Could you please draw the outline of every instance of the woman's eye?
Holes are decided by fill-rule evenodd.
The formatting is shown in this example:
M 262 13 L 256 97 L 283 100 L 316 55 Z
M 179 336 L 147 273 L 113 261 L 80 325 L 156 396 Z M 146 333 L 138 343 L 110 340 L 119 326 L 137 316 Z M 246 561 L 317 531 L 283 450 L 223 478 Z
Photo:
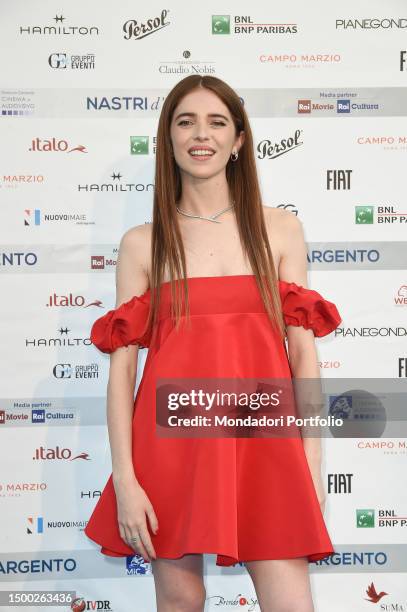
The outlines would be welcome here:
M 215 126 L 216 125 L 224 126 L 225 124 L 224 122 L 220 121 L 214 121 L 212 122 Z M 191 122 L 188 120 L 181 120 L 178 125 L 182 125 Z

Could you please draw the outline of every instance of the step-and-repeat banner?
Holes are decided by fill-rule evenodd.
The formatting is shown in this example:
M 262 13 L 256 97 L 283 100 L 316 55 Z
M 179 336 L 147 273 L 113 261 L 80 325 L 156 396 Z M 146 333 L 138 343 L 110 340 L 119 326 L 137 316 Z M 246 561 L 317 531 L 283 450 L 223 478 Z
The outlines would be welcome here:
M 344 320 L 334 333 L 316 341 L 322 379 L 392 379 L 395 385 L 407 376 L 406 326 L 407 302 L 407 210 L 405 185 L 407 146 L 407 13 L 404 1 L 356 3 L 332 6 L 319 0 L 310 6 L 297 1 L 275 5 L 263 2 L 136 4 L 127 0 L 113 5 L 99 1 L 54 3 L 48 0 L 16 1 L 1 4 L 0 107 L 1 286 L 0 317 L 1 338 L 0 463 L 0 591 L 17 591 L 15 601 L 29 591 L 75 591 L 78 601 L 55 609 L 152 612 L 155 608 L 154 583 L 150 565 L 137 557 L 109 558 L 82 532 L 112 468 L 106 422 L 106 386 L 110 359 L 89 343 L 90 324 L 115 304 L 115 268 L 119 239 L 128 228 L 151 220 L 157 122 L 166 93 L 187 74 L 215 75 L 227 81 L 239 94 L 251 120 L 258 169 L 265 205 L 285 208 L 302 220 L 308 248 L 309 285 L 336 304 Z M 381 610 L 407 610 L 407 548 L 406 441 L 402 425 L 399 430 L 381 428 L 378 435 L 324 438 L 324 478 L 327 494 L 325 519 L 337 553 L 328 559 L 309 565 L 315 602 L 318 612 Z M 243 565 L 219 568 L 212 553 L 205 556 L 206 609 L 259 611 L 254 589 Z M 147 354 L 145 348 L 139 352 L 138 386 Z

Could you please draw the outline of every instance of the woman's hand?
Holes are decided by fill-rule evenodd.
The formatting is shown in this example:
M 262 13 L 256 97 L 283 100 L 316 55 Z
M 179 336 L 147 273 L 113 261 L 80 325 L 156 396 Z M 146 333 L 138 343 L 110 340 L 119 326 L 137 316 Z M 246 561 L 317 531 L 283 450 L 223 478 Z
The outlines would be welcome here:
M 147 525 L 146 514 L 155 535 L 158 529 L 158 521 L 152 505 L 147 495 L 144 490 L 135 479 L 129 481 L 119 484 L 115 484 L 115 490 L 117 502 L 119 531 L 122 538 L 128 546 L 132 548 L 145 559 L 151 562 L 151 558 L 156 558 L 156 554 L 153 546 L 151 540 Z M 136 542 L 130 539 L 134 537 L 138 538 Z

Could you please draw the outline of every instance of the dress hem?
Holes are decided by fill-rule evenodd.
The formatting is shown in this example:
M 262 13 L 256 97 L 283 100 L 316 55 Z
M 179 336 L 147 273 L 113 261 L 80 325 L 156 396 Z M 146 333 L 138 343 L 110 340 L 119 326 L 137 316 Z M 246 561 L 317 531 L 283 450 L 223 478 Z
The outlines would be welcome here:
M 299 558 L 306 557 L 309 563 L 315 562 L 326 558 L 336 553 L 332 548 L 327 551 L 310 553 L 308 552 L 296 552 L 285 556 L 271 557 L 273 556 L 261 557 L 256 556 L 250 558 L 240 559 L 231 555 L 223 554 L 215 551 L 203 550 L 193 550 L 189 550 L 179 553 L 163 553 L 161 552 L 158 558 L 172 559 L 177 559 L 189 554 L 211 554 L 217 556 L 216 565 L 225 567 L 234 565 L 238 563 L 244 563 L 252 561 L 267 560 L 278 560 Z M 101 546 L 100 553 L 106 556 L 117 557 L 124 557 L 139 554 L 135 551 L 129 553 L 112 551 L 114 550 Z M 148 561 L 148 560 L 143 557 L 144 561 Z

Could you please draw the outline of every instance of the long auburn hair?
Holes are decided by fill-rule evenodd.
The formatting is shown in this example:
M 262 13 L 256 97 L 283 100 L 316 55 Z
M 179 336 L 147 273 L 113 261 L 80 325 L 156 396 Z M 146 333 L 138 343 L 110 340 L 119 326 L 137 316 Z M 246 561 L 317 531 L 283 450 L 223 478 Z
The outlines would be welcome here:
M 151 332 L 157 319 L 160 299 L 160 291 L 166 268 L 169 272 L 171 292 L 171 314 L 178 328 L 182 311 L 182 297 L 180 291 L 181 279 L 183 285 L 187 319 L 189 319 L 189 296 L 184 248 L 178 222 L 176 204 L 180 199 L 182 190 L 181 175 L 172 152 L 170 129 L 174 110 L 185 95 L 199 87 L 204 87 L 215 93 L 228 108 L 234 123 L 237 137 L 243 129 L 245 133 L 245 139 L 236 162 L 229 160 L 226 166 L 226 176 L 231 197 L 235 204 L 234 208 L 238 230 L 242 247 L 250 262 L 267 313 L 284 339 L 285 331 L 277 280 L 273 263 L 273 258 L 267 234 L 253 148 L 252 132 L 244 106 L 235 91 L 225 81 L 213 76 L 190 75 L 178 82 L 165 98 L 158 124 L 156 150 L 155 185 L 153 204 L 152 238 L 151 243 L 150 311 L 146 329 Z

